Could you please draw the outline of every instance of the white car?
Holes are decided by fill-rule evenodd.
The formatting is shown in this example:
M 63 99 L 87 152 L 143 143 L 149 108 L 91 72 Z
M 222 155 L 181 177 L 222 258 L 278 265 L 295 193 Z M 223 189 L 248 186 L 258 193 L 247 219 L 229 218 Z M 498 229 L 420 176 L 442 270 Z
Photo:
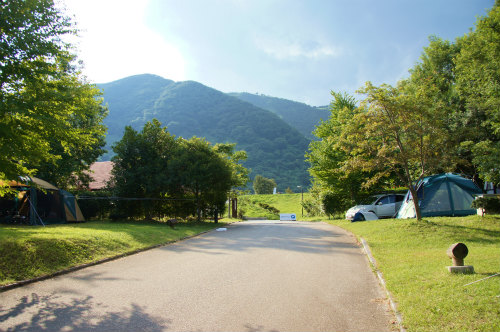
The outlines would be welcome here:
M 354 216 L 357 212 L 371 212 L 375 214 L 378 218 L 382 218 L 386 217 L 390 218 L 394 216 L 399 210 L 404 199 L 405 195 L 399 194 L 388 194 L 384 195 L 378 195 L 370 197 L 372 203 L 364 205 L 357 205 L 349 209 L 346 213 L 346 220 L 353 220 Z

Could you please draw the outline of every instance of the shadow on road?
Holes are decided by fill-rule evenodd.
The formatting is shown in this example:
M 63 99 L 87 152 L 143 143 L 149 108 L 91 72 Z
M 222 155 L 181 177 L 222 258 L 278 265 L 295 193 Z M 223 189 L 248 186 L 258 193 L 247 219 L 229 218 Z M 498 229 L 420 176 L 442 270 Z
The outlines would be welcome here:
M 229 226 L 226 232 L 212 232 L 203 236 L 192 239 L 187 243 L 182 242 L 177 245 L 163 247 L 162 250 L 167 250 L 177 252 L 192 251 L 213 254 L 227 254 L 227 251 L 242 251 L 265 248 L 278 250 L 291 251 L 303 253 L 330 253 L 335 250 L 342 251 L 346 254 L 357 254 L 352 249 L 359 248 L 353 239 L 341 230 L 337 230 L 329 225 L 314 223 L 309 224 L 289 223 L 272 223 L 244 222 Z
M 55 331 L 142 331 L 158 332 L 166 330 L 172 321 L 150 316 L 141 306 L 132 304 L 130 309 L 119 312 L 106 312 L 106 306 L 101 303 L 95 303 L 91 297 L 75 298 L 68 302 L 60 302 L 59 296 L 55 295 L 42 296 L 32 293 L 31 295 L 22 297 L 16 306 L 6 309 L 0 306 L 0 331 L 28 331 L 32 332 Z

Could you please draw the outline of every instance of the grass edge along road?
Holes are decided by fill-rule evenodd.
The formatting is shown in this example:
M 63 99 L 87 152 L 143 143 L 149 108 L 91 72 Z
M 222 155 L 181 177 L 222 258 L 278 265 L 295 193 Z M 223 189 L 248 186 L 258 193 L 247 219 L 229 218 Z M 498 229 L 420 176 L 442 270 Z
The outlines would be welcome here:
M 171 243 L 187 237 L 193 236 L 218 227 L 224 227 L 226 223 L 203 222 L 199 223 L 177 223 L 174 230 L 165 223 L 145 222 L 124 222 L 90 221 L 85 223 L 43 226 L 20 226 L 0 225 L 0 287 L 24 280 L 46 276 L 70 268 L 130 253 L 157 245 Z
M 387 284 L 389 290 L 397 302 L 398 309 L 403 317 L 403 324 L 408 332 L 423 331 L 500 331 L 500 277 L 494 277 L 472 284 L 468 284 L 500 272 L 500 216 L 469 216 L 467 217 L 443 217 L 429 218 L 419 222 L 414 219 L 402 220 L 390 219 L 352 223 L 345 220 L 327 220 L 328 223 L 339 226 L 352 232 L 358 237 L 363 237 L 368 243 Z M 463 242 L 469 247 L 469 254 L 465 261 L 465 265 L 473 265 L 476 273 L 471 275 L 450 274 L 445 267 L 452 264 L 446 253 L 449 246 L 457 242 Z

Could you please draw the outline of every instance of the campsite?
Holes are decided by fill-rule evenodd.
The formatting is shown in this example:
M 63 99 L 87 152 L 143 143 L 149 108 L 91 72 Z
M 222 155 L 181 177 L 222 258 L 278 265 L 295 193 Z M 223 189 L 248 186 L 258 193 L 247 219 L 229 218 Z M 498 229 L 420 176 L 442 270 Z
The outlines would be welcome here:
M 500 0 L 403 2 L 295 1 L 218 2 L 198 1 L 157 1 L 135 2 L 106 1 L 4 0 L 0 2 L 0 253 L 0 330 L 128 330 L 172 331 L 173 321 L 183 318 L 189 331 L 190 318 L 213 322 L 216 330 L 223 330 L 204 305 L 196 306 L 199 293 L 208 301 L 221 294 L 220 305 L 209 307 L 223 318 L 241 318 L 246 308 L 268 308 L 269 322 L 256 315 L 238 327 L 245 331 L 282 331 L 288 325 L 273 321 L 276 312 L 311 323 L 318 317 L 331 324 L 322 331 L 379 318 L 388 331 L 500 331 Z M 186 315 L 176 304 L 187 299 L 194 315 Z M 384 309 L 376 314 L 359 314 L 372 305 Z M 368 297 L 355 296 L 361 284 L 369 288 Z M 130 304 L 123 312 L 108 306 L 108 299 L 118 306 Z M 336 293 L 349 300 L 340 306 Z M 304 292 L 301 286 L 322 286 Z M 172 303 L 178 314 L 165 310 Z M 133 303 L 141 293 L 143 304 Z M 298 286 L 287 281 L 303 280 Z
M 9 181 L 8 186 L 12 191 L 10 194 L 0 198 L 0 223 L 5 223 L 27 225 L 35 225 L 58 224 L 72 222 L 84 222 L 85 219 L 79 207 L 76 197 L 67 191 L 59 189 L 53 185 L 43 180 L 33 177 L 20 177 L 19 181 Z

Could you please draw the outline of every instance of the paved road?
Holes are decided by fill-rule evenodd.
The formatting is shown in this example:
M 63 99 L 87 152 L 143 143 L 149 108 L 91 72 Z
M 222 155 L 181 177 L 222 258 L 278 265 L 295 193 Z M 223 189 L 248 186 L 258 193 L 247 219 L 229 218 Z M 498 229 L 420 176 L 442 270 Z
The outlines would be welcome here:
M 340 229 L 323 223 L 280 222 L 244 222 L 229 226 L 226 232 L 214 231 L 201 236 L 16 289 L 0 293 L 0 331 L 249 331 L 389 331 L 391 317 L 378 284 L 360 248 L 355 245 L 353 237 Z

